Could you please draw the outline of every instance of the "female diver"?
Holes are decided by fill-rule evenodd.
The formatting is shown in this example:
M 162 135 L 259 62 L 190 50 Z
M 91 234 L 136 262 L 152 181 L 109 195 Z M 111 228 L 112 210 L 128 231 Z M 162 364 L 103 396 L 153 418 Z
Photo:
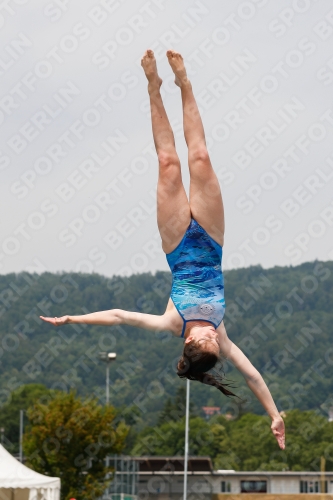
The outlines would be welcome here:
M 164 314 L 160 316 L 114 309 L 78 316 L 64 316 L 60 318 L 40 318 L 57 326 L 72 323 L 80 323 L 100 325 L 114 325 L 125 324 L 153 330 L 169 330 L 176 336 L 185 338 L 183 353 L 177 368 L 178 376 L 215 386 L 225 395 L 234 395 L 220 381 L 207 372 L 214 367 L 220 356 L 231 361 L 244 377 L 247 384 L 272 419 L 271 429 L 280 447 L 284 450 L 284 422 L 262 377 L 239 348 L 228 337 L 222 320 L 225 309 L 223 278 L 221 266 L 224 231 L 224 211 L 219 183 L 212 167 L 206 146 L 203 125 L 181 55 L 170 50 L 166 53 L 175 77 L 175 83 L 181 88 L 184 133 L 188 149 L 188 159 L 190 175 L 190 191 L 188 200 L 182 181 L 180 162 L 176 151 L 173 133 L 160 94 L 161 79 L 158 74 L 153 51 L 147 50 L 142 59 L 141 63 L 148 81 L 148 90 L 150 101 L 153 135 L 159 163 L 159 176 L 157 190 L 157 220 L 163 248 L 173 276 L 171 295 Z

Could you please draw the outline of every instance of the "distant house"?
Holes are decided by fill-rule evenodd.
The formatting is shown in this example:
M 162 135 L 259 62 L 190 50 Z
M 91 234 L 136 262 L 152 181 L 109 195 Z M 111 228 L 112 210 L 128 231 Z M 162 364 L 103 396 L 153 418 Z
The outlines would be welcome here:
M 328 421 L 331 422 L 333 421 L 333 407 L 332 407 L 330 408 L 329 409 L 329 416 Z
M 220 414 L 220 407 L 207 406 L 203 406 L 202 409 L 206 417 L 209 417 L 215 414 Z

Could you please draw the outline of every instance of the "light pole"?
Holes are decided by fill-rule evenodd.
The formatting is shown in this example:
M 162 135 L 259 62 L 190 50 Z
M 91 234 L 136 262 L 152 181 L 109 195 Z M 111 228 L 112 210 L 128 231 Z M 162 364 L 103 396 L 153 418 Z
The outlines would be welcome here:
M 189 435 L 189 412 L 190 390 L 190 381 L 191 380 L 187 379 L 186 388 L 186 408 L 185 431 L 185 441 L 184 464 L 184 487 L 183 500 L 187 500 L 187 481 L 188 463 Z
M 100 359 L 101 359 L 106 362 L 106 403 L 108 406 L 109 402 L 109 370 L 110 362 L 115 360 L 116 358 L 116 353 L 99 352 L 101 353 L 99 353 Z
M 19 459 L 22 464 L 23 462 L 23 426 L 24 410 L 20 410 L 20 426 L 19 445 Z

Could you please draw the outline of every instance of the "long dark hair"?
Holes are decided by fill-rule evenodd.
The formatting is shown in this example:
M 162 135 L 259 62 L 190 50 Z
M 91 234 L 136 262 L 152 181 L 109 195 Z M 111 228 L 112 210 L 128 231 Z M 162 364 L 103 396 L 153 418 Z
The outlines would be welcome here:
M 219 359 L 217 355 L 209 351 L 202 348 L 202 345 L 198 345 L 195 341 L 193 341 L 184 345 L 183 353 L 178 362 L 177 369 L 177 375 L 181 378 L 187 378 L 191 380 L 195 380 L 208 385 L 214 386 L 226 396 L 237 396 L 227 388 L 230 384 L 221 383 L 222 376 L 217 376 L 207 373 L 210 370 L 215 366 Z

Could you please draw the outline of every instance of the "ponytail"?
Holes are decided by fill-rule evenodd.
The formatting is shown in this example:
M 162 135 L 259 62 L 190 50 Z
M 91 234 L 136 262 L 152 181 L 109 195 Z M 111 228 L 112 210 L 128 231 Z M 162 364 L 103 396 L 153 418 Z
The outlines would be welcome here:
M 230 384 L 221 383 L 221 376 L 217 377 L 207 372 L 214 367 L 218 360 L 219 359 L 217 355 L 209 351 L 203 351 L 193 342 L 190 344 L 185 344 L 183 354 L 178 363 L 177 368 L 177 375 L 181 378 L 186 378 L 190 380 L 195 380 L 207 385 L 214 386 L 221 392 L 228 397 L 233 396 L 237 396 L 227 388 Z

